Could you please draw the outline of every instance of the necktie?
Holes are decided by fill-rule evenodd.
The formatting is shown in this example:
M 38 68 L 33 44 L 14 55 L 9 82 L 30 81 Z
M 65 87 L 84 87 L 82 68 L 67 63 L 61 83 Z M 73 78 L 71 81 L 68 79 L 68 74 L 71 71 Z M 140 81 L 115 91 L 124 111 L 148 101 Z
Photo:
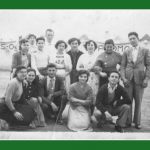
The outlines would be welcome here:
M 49 93 L 52 93 L 54 89 L 54 79 L 52 79 L 54 78 L 50 79 L 49 86 Z

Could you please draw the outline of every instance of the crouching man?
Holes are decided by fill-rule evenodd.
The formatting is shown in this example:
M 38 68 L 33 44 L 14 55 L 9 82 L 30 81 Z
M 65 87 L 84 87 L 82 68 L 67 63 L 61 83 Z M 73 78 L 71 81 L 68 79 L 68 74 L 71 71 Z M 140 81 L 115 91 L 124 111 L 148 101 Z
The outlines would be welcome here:
M 109 74 L 108 83 L 103 85 L 99 90 L 98 95 L 97 93 L 96 104 L 97 112 L 94 113 L 96 118 L 99 122 L 100 123 L 102 118 L 104 118 L 107 120 L 112 120 L 112 116 L 118 116 L 115 127 L 115 130 L 119 132 L 123 132 L 123 128 L 126 127 L 126 124 L 129 113 L 129 106 L 131 103 L 131 101 L 125 89 L 120 85 L 119 84 L 120 75 L 117 71 L 113 71 Z
M 67 96 L 65 90 L 64 83 L 62 79 L 56 76 L 57 68 L 56 70 L 56 65 L 51 63 L 47 67 L 47 71 L 48 75 L 42 80 L 41 81 L 41 90 L 40 90 L 42 98 L 42 107 L 45 117 L 51 119 L 55 119 L 56 123 L 62 124 L 62 113 L 66 105 L 67 101 Z

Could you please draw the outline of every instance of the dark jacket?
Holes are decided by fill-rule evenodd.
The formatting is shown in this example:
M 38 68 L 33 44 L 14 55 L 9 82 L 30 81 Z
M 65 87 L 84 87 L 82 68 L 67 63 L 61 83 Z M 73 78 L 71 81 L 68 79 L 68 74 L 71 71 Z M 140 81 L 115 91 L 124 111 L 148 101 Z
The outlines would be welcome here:
M 54 91 L 55 95 L 54 93 L 55 97 L 62 96 L 63 95 L 65 91 L 64 84 L 63 80 L 59 77 L 56 77 L 55 83 L 55 87 Z M 44 79 L 40 81 L 40 94 L 42 97 L 43 98 L 48 96 L 47 87 L 47 77 L 44 77 Z
M 12 57 L 12 64 L 11 68 L 13 69 L 20 65 L 22 65 L 21 58 L 21 52 L 16 52 L 18 53 L 14 53 Z M 27 54 L 27 56 L 29 63 L 28 67 L 31 67 L 31 55 L 29 54 Z
M 99 91 L 97 95 L 96 102 L 96 106 L 103 114 L 106 111 L 108 111 L 110 107 L 113 107 L 113 104 L 116 100 L 117 102 L 117 106 L 120 106 L 124 104 L 131 104 L 131 101 L 126 91 L 122 86 L 118 84 L 118 85 L 115 91 L 115 95 L 114 98 L 111 103 L 108 103 L 108 84 L 104 84 L 99 90 Z

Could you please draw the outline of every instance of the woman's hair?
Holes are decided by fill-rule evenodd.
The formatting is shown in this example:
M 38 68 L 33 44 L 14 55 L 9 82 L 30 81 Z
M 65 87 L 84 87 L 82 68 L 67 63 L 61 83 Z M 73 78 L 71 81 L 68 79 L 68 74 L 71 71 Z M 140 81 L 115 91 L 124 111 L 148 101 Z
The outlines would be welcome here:
M 19 41 L 19 50 L 21 50 L 21 45 L 25 43 L 28 43 L 29 42 L 28 39 L 24 39 L 26 38 L 22 39 Z
M 29 40 L 32 36 L 33 37 L 36 39 L 36 36 L 33 34 L 29 34 L 27 39 Z
M 128 35 L 129 38 L 132 34 L 133 35 L 137 37 L 138 40 L 139 38 L 138 33 L 134 32 L 130 32 Z
M 104 50 L 106 50 L 106 45 L 109 44 L 113 44 L 111 45 L 115 46 L 114 41 L 111 39 L 109 39 L 105 41 L 104 46 Z
M 86 41 L 86 43 L 84 45 L 84 46 L 87 51 L 87 45 L 90 45 L 88 44 L 93 43 L 95 48 L 94 50 L 98 49 L 97 48 L 97 45 L 95 41 L 91 40 L 90 40 Z
M 24 66 L 20 65 L 16 67 L 16 70 L 14 74 L 14 77 L 17 77 L 18 72 L 23 69 L 28 69 Z
M 79 46 L 81 43 L 81 41 L 77 38 L 72 38 L 68 40 L 68 44 L 71 45 L 72 42 L 77 41 Z
M 38 37 L 36 40 L 36 44 L 39 40 L 43 40 L 45 43 L 45 38 L 43 37 Z
M 57 49 L 59 44 L 60 44 L 64 43 L 65 45 L 65 50 L 67 47 L 67 45 L 65 41 L 61 40 L 60 40 L 56 42 L 55 47 Z
M 29 68 L 28 70 L 27 68 L 27 73 L 32 72 L 34 72 L 35 76 L 35 78 L 32 83 L 36 85 L 37 85 L 38 88 L 39 81 L 37 77 L 36 78 L 36 73 L 35 69 L 31 68 Z
M 89 75 L 90 75 L 88 71 L 86 70 L 79 70 L 77 74 L 77 81 L 79 81 L 79 76 L 83 75 L 84 74 L 88 75 L 87 76 L 87 80 L 88 82 Z
M 31 68 L 29 68 L 28 70 L 27 68 L 27 73 L 31 72 L 35 72 L 34 73 L 36 77 L 36 73 L 35 69 Z

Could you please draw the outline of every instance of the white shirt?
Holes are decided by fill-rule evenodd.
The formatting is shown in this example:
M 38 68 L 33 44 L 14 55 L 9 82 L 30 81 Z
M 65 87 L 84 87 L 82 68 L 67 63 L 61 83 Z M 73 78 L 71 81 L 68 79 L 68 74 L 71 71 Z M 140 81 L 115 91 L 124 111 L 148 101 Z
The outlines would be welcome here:
M 108 82 L 108 91 L 109 93 L 113 93 L 116 89 L 118 85 L 117 85 L 112 88 L 110 84 Z
M 47 78 L 47 89 L 51 88 L 49 86 L 51 81 L 53 85 L 53 87 L 52 85 L 51 90 L 54 90 L 55 86 L 56 77 L 50 78 L 48 75 Z
M 49 55 L 54 54 L 52 53 L 56 53 L 56 51 L 54 43 L 50 43 L 46 42 L 44 47 L 44 51 Z
M 132 52 L 133 62 L 135 63 L 137 59 L 139 48 L 139 46 L 135 47 L 132 47 Z
M 38 50 L 37 52 L 32 55 L 32 59 L 31 64 L 32 68 L 36 70 L 37 75 L 41 75 L 40 74 L 38 70 L 38 68 L 45 67 L 48 65 L 49 57 L 46 52 Z

